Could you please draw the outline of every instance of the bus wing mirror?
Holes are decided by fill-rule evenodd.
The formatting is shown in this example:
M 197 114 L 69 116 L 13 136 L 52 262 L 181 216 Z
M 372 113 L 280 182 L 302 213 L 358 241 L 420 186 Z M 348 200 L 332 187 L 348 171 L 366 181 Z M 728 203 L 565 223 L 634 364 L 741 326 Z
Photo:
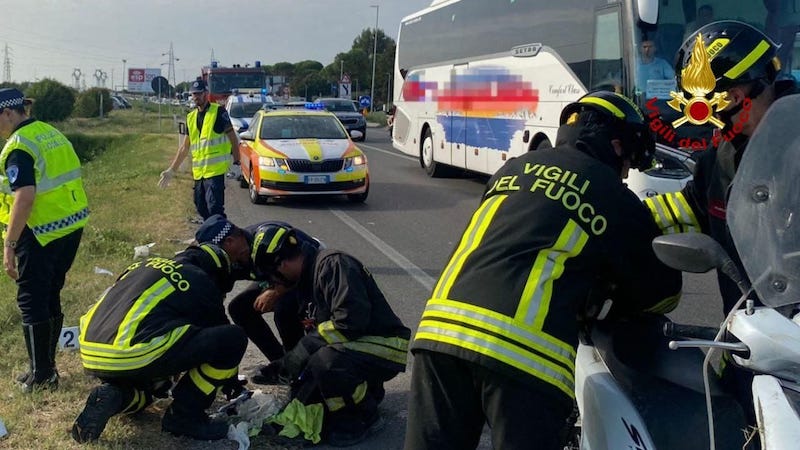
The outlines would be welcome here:
M 653 25 L 657 24 L 659 4 L 659 0 L 637 0 L 638 10 L 639 14 L 639 18 L 642 22 Z

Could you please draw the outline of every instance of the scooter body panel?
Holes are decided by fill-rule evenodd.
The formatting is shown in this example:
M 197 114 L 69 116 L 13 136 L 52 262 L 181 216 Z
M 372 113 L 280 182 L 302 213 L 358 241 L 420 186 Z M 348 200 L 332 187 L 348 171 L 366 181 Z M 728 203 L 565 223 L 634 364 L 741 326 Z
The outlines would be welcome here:
M 796 399 L 787 398 L 787 389 L 782 386 L 777 378 L 769 375 L 759 375 L 754 378 L 752 386 L 755 409 L 758 422 L 760 435 L 765 450 L 797 448 L 800 442 L 800 417 L 796 409 L 800 400 L 800 393 L 790 391 Z
M 615 450 L 620 449 L 643 450 L 651 450 L 656 448 L 641 417 L 625 392 L 620 387 L 603 361 L 593 347 L 581 344 L 578 349 L 576 361 L 576 396 L 581 417 L 581 450 Z

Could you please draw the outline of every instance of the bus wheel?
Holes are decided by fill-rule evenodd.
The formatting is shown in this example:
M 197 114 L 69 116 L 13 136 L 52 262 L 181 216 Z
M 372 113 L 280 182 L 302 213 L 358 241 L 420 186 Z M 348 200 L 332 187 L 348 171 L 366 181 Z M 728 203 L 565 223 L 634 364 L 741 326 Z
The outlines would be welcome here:
M 427 174 L 432 177 L 442 177 L 446 175 L 446 166 L 435 161 L 433 155 L 434 145 L 430 129 L 426 129 L 420 150 L 420 161 Z

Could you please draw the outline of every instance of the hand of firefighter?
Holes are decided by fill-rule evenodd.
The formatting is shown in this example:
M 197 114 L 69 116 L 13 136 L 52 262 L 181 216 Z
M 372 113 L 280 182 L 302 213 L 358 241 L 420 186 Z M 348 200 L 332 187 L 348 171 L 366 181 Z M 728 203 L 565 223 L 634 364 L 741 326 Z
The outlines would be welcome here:
M 262 313 L 272 312 L 276 304 L 280 299 L 281 293 L 278 289 L 272 288 L 268 288 L 259 295 L 254 302 L 254 309 L 259 312 Z
M 226 380 L 224 384 L 222 385 L 221 390 L 227 400 L 232 400 L 236 398 L 240 395 L 246 390 L 245 385 L 247 384 L 247 380 L 239 380 L 237 375 Z
M 162 189 L 168 187 L 174 175 L 174 171 L 170 168 L 169 168 L 161 172 L 159 181 L 158 186 Z
M 251 381 L 256 384 L 269 385 L 288 385 L 294 380 L 285 370 L 283 358 L 270 362 L 268 365 L 260 367 L 251 377 Z

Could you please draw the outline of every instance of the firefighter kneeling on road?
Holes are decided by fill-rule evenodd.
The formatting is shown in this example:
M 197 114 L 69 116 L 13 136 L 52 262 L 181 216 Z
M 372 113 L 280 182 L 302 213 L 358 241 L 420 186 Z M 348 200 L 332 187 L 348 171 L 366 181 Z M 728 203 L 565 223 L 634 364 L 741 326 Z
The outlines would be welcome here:
M 228 429 L 227 421 L 211 420 L 205 411 L 213 402 L 218 390 L 240 386 L 237 381 L 238 367 L 247 346 L 247 339 L 241 327 L 229 324 L 223 305 L 224 294 L 232 287 L 231 264 L 244 262 L 233 260 L 221 247 L 207 243 L 191 247 L 172 258 L 153 257 L 129 266 L 115 283 L 80 320 L 80 351 L 83 365 L 87 372 L 98 377 L 103 382 L 89 394 L 85 407 L 72 426 L 72 438 L 81 443 L 97 440 L 111 416 L 122 413 L 130 414 L 140 411 L 152 402 L 153 396 L 165 397 L 171 385 L 169 378 L 185 372 L 172 390 L 173 401 L 163 416 L 162 429 L 175 435 L 204 440 L 214 440 L 226 437 Z
M 338 250 L 326 249 L 321 250 L 300 243 L 292 228 L 273 225 L 260 227 L 255 236 L 253 247 L 255 268 L 277 283 L 298 289 L 300 296 L 312 302 L 316 327 L 307 334 L 284 356 L 260 370 L 258 381 L 266 383 L 290 383 L 293 401 L 278 417 L 278 425 L 303 428 L 306 438 L 311 435 L 314 443 L 322 439 L 330 445 L 343 446 L 353 445 L 361 441 L 381 424 L 377 407 L 385 395 L 383 384 L 405 370 L 410 331 L 394 313 L 369 271 L 355 258 Z M 310 418 L 317 418 L 314 423 L 308 423 Z

